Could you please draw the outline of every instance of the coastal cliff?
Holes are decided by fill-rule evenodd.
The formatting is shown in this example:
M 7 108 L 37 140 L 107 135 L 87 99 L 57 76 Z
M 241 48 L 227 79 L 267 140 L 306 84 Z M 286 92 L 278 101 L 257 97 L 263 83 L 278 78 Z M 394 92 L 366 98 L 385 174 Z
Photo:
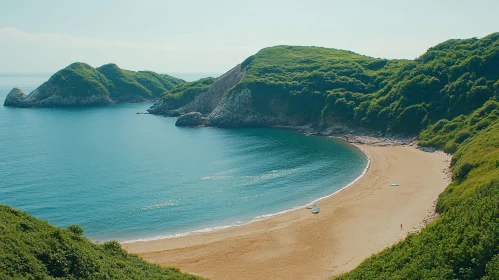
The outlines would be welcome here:
M 264 49 L 241 63 L 242 77 L 238 83 L 230 84 L 214 94 L 216 81 L 204 84 L 202 90 L 196 82 L 171 89 L 175 94 L 164 94 L 157 107 L 168 107 L 167 111 L 151 110 L 152 114 L 181 115 L 196 111 L 197 120 L 207 125 L 223 127 L 308 125 L 320 133 L 329 135 L 336 130 L 357 129 L 382 135 L 403 135 L 416 138 L 421 146 L 441 149 L 451 154 L 452 182 L 440 195 L 435 210 L 441 215 L 418 233 L 408 235 L 404 240 L 367 259 L 352 271 L 337 279 L 499 279 L 499 246 L 499 215 L 497 209 L 499 199 L 499 33 L 494 33 L 480 39 L 449 40 L 431 48 L 415 60 L 389 60 L 372 58 L 345 51 L 313 47 L 278 46 Z M 214 110 L 195 104 L 207 91 L 216 97 Z M 193 92 L 193 88 L 201 89 L 189 98 L 183 98 L 184 94 Z M 177 101 L 183 100 L 179 107 Z
M 239 64 L 217 79 L 210 78 L 202 79 L 198 81 L 184 84 L 176 87 L 172 90 L 164 93 L 161 99 L 148 110 L 152 114 L 156 114 L 172 116 L 177 116 L 191 112 L 199 112 L 206 115 L 210 113 L 217 108 L 227 92 L 240 82 L 246 73 L 246 69 Z
M 494 33 L 481 39 L 450 40 L 433 47 L 415 60 L 391 60 L 368 57 L 348 51 L 315 47 L 277 46 L 263 49 L 229 71 L 218 79 L 202 80 L 173 87 L 148 111 L 152 114 L 178 116 L 192 112 L 199 112 L 204 116 L 206 125 L 224 127 L 265 126 L 288 126 L 311 125 L 317 130 L 325 133 L 334 127 L 345 126 L 389 134 L 416 135 L 442 119 L 450 120 L 462 115 L 467 115 L 480 108 L 488 101 L 492 102 L 498 100 L 499 86 L 497 79 L 499 72 L 499 33 Z M 424 143 L 431 144 L 428 138 Z M 456 147 L 447 150 L 451 153 Z
M 183 83 L 185 81 L 170 76 L 147 71 L 143 71 L 135 72 L 121 69 L 116 64 L 108 64 L 95 69 L 89 65 L 82 63 L 74 63 L 54 74 L 50 79 L 28 95 L 16 88 L 11 91 L 4 102 L 4 106 L 19 107 L 54 107 L 77 106 L 96 106 L 124 102 L 133 102 L 156 101 L 162 93 L 176 85 Z
M 452 182 L 438 198 L 436 209 L 440 216 L 420 231 L 409 235 L 402 241 L 365 260 L 359 267 L 338 279 L 499 279 L 499 211 L 499 95 L 499 32 L 480 39 L 449 40 L 431 48 L 415 60 L 390 60 L 367 57 L 350 52 L 324 48 L 280 46 L 263 49 L 218 79 L 208 78 L 189 83 L 179 83 L 160 93 L 161 87 L 154 91 L 162 98 L 148 111 L 153 114 L 180 116 L 179 125 L 208 125 L 229 127 L 309 124 L 321 132 L 330 132 L 334 128 L 360 128 L 386 134 L 403 134 L 415 136 L 420 145 L 441 149 L 452 154 Z M 55 77 L 27 96 L 18 89 L 12 90 L 5 102 L 14 106 L 49 106 L 58 95 L 64 100 L 84 96 L 90 100 L 95 96 L 112 100 L 129 100 L 131 95 L 122 93 L 131 82 L 137 90 L 143 90 L 128 78 L 109 85 L 110 79 L 103 73 L 95 73 L 89 69 L 88 75 L 75 75 L 82 83 L 66 82 L 65 75 Z M 74 252 L 52 255 L 61 248 L 52 240 L 34 239 L 31 232 L 53 232 L 52 228 L 32 231 L 29 223 L 15 221 L 23 214 L 9 209 L 4 209 L 11 220 L 3 232 L 14 232 L 4 250 L 9 269 L 39 270 L 42 279 L 47 267 L 68 270 L 60 264 L 72 264 Z M 56 236 L 59 241 L 77 237 L 82 232 L 76 226 L 64 233 L 60 230 L 42 237 Z M 114 242 L 103 246 L 114 255 L 124 254 Z M 100 273 L 101 267 L 91 262 L 83 273 Z M 24 256 L 38 257 L 44 262 L 42 266 L 34 258 L 29 266 L 18 266 L 27 260 Z M 118 279 L 127 264 L 118 259 L 116 274 Z M 14 258 L 19 250 L 35 249 L 22 253 L 23 259 Z M 101 258 L 84 256 L 74 263 Z M 103 71 L 110 75 L 114 72 L 112 67 Z M 140 263 L 140 274 L 145 264 Z

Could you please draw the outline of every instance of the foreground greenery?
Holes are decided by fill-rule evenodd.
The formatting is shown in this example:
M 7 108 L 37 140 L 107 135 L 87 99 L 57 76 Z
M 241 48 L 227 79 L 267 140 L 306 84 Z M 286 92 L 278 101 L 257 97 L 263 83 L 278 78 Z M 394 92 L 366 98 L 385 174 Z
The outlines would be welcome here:
M 391 134 L 402 134 L 414 136 L 425 146 L 440 148 L 453 154 L 452 167 L 452 183 L 440 196 L 437 209 L 442 215 L 418 234 L 411 234 L 403 241 L 366 260 L 356 269 L 337 279 L 499 279 L 499 32 L 480 39 L 450 40 L 432 48 L 415 60 L 383 60 L 359 55 L 351 52 L 324 48 L 280 46 L 265 49 L 241 63 L 247 74 L 232 90 L 235 94 L 243 89 L 250 89 L 254 109 L 265 115 L 286 114 L 322 129 L 338 124 Z M 136 257 L 127 255 L 113 242 L 96 246 L 80 236 L 80 229 L 74 226 L 67 230 L 56 229 L 27 215 L 4 206 L 1 210 L 0 237 L 1 254 L 0 271 L 7 276 L 43 278 L 45 274 L 55 277 L 92 278 L 160 278 L 161 273 L 176 273 L 181 277 L 177 270 L 163 270 L 156 266 L 147 264 Z M 145 96 L 160 95 L 171 108 L 183 106 L 210 88 L 215 79 L 169 85 L 150 74 L 123 71 L 113 65 L 107 65 L 97 69 L 81 64 L 75 64 L 50 78 L 72 93 L 86 94 L 96 92 L 126 98 L 131 91 Z M 283 104 L 277 111 L 271 104 Z
M 442 214 L 437 220 L 431 223 L 418 234 L 411 234 L 403 241 L 364 261 L 361 265 L 351 272 L 336 279 L 499 279 L 499 125 L 499 121 L 491 126 L 465 140 L 454 155 L 452 160 L 453 172 L 453 182 L 440 196 L 438 203 L 438 209 Z
M 426 76 L 415 80 L 427 82 L 417 87 L 411 100 L 420 100 L 416 104 L 405 103 L 407 107 L 398 109 L 401 114 L 392 123 L 398 123 L 406 119 L 402 126 L 415 126 L 410 131 L 419 132 L 418 137 L 421 145 L 437 147 L 453 154 L 451 165 L 453 169 L 452 176 L 453 181 L 439 197 L 437 208 L 441 215 L 438 219 L 430 224 L 418 234 L 411 234 L 403 241 L 364 261 L 358 268 L 338 278 L 339 279 L 499 279 L 499 101 L 499 35 L 495 33 L 482 39 L 452 40 L 437 46 L 418 59 L 411 73 L 401 80 L 395 87 L 402 91 L 388 91 L 387 95 L 377 94 L 368 107 L 378 103 L 385 104 L 385 100 L 397 100 L 389 106 L 396 108 L 407 100 L 406 92 L 407 84 L 414 84 L 409 77 Z M 404 119 L 402 112 L 415 107 L 423 110 Z M 418 68 L 422 73 L 417 74 Z M 434 85 L 438 85 L 435 91 Z
M 191 280 L 203 278 L 181 273 L 178 269 L 170 268 L 161 268 L 160 266 L 148 263 L 136 256 L 128 254 L 121 248 L 119 243 L 112 241 L 99 245 L 91 242 L 82 236 L 82 229 L 74 225 L 64 229 L 52 226 L 47 222 L 38 220 L 24 212 L 16 210 L 4 205 L 0 205 L 0 279 L 168 279 Z

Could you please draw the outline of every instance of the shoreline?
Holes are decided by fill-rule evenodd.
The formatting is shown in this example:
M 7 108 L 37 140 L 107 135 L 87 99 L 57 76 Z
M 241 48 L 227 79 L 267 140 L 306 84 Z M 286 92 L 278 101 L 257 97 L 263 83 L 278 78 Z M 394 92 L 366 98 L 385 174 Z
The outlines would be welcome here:
M 178 267 L 184 271 L 215 279 L 260 279 L 264 278 L 281 279 L 324 279 L 351 270 L 367 257 L 401 240 L 424 220 L 428 215 L 428 210 L 449 182 L 442 170 L 448 166 L 448 157 L 441 153 L 428 153 L 411 146 L 385 146 L 357 145 L 353 144 L 370 156 L 370 163 L 363 176 L 320 202 L 321 212 L 317 215 L 311 215 L 308 210 L 303 208 L 270 217 L 239 226 L 195 235 L 149 241 L 141 241 L 121 244 L 128 252 L 137 254 L 147 260 L 161 265 Z M 390 182 L 399 182 L 401 187 L 389 187 Z M 404 224 L 402 230 L 398 224 Z
M 206 228 L 194 230 L 186 232 L 174 234 L 164 235 L 146 238 L 139 238 L 130 240 L 120 241 L 119 244 L 128 244 L 138 242 L 146 242 L 167 239 L 172 239 L 189 236 L 196 236 L 205 234 L 243 226 L 256 222 L 265 220 L 276 216 L 306 208 L 308 205 L 320 202 L 337 194 L 351 186 L 364 177 L 368 170 L 371 164 L 371 157 L 361 146 L 349 142 L 344 139 L 335 137 L 329 137 L 335 139 L 340 140 L 360 150 L 367 158 L 367 163 L 361 174 L 352 181 L 347 184 L 347 185 L 332 193 L 318 198 L 304 204 L 273 213 L 265 214 L 257 216 L 246 222 L 240 221 L 233 222 L 232 224 L 222 225 Z

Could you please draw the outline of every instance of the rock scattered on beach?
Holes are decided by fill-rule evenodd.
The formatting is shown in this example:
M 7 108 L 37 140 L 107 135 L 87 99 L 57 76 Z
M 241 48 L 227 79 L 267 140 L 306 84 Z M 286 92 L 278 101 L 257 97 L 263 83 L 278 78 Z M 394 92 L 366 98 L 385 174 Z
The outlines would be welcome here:
M 427 224 L 436 219 L 439 215 L 439 214 L 436 210 L 436 208 L 437 200 L 435 200 L 430 208 L 428 209 L 427 214 L 419 224 L 413 227 L 413 230 L 409 232 L 412 233 L 416 234 L 420 232 Z

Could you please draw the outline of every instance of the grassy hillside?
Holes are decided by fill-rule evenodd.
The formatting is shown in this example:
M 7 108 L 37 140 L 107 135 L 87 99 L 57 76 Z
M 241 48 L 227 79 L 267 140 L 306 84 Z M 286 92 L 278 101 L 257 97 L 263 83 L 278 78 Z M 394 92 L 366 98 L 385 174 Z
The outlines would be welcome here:
M 173 268 L 163 268 L 146 262 L 134 255 L 127 254 L 117 242 L 113 241 L 98 245 L 91 242 L 81 235 L 84 230 L 74 225 L 66 229 L 57 228 L 44 221 L 39 220 L 27 214 L 4 205 L 0 205 L 0 279 L 150 279 L 193 280 L 202 278 L 182 273 L 178 270 Z
M 431 223 L 419 234 L 411 234 L 403 241 L 366 260 L 353 271 L 336 279 L 499 279 L 499 125 L 499 121 L 465 139 L 454 155 L 452 163 L 453 169 L 453 182 L 440 196 L 438 203 L 438 209 L 442 214 L 437 220 Z M 431 132 L 425 131 L 427 135 Z
M 381 132 L 416 136 L 422 145 L 440 148 L 453 154 L 453 182 L 440 196 L 437 207 L 442 216 L 427 226 L 421 233 L 409 235 L 407 239 L 366 260 L 357 269 L 337 279 L 499 279 L 499 32 L 480 39 L 449 40 L 430 49 L 414 61 L 376 59 L 345 51 L 313 47 L 299 47 L 281 46 L 264 49 L 242 62 L 246 75 L 231 91 L 235 94 L 249 88 L 254 109 L 265 115 L 281 114 L 284 109 L 286 115 L 299 117 L 304 122 L 313 123 L 318 129 L 338 124 Z M 67 273 L 81 270 L 85 273 L 94 273 L 96 278 L 103 278 L 100 273 L 108 273 L 114 278 L 159 278 L 151 274 L 140 274 L 136 267 L 147 266 L 147 273 L 168 273 L 155 266 L 147 265 L 135 257 L 126 255 L 115 243 L 93 245 L 77 234 L 81 231 L 76 226 L 69 230 L 56 229 L 23 213 L 3 207 L 1 217 L 10 217 L 8 222 L 0 223 L 2 259 L 0 270 L 21 275 L 40 273 Z M 145 96 L 158 94 L 165 89 L 161 99 L 172 108 L 183 106 L 212 85 L 215 79 L 205 79 L 190 83 L 178 83 L 173 86 L 148 72 L 133 72 L 122 70 L 112 64 L 95 69 L 83 64 L 74 64 L 49 79 L 67 89 L 67 94 L 86 94 L 93 92 L 126 98 L 133 92 Z M 33 231 L 24 220 L 32 221 L 44 229 Z M 271 104 L 285 104 L 277 113 Z M 118 273 L 124 271 L 131 272 L 124 277 Z M 76 274 L 72 272 L 71 277 L 82 278 Z M 140 276 L 128 277 L 134 273 Z
M 433 47 L 415 61 L 377 59 L 339 50 L 311 47 L 301 47 L 281 46 L 264 49 L 244 62 L 247 66 L 248 72 L 238 87 L 251 89 L 254 104 L 257 109 L 268 114 L 273 113 L 269 105 L 273 99 L 287 100 L 289 115 L 302 114 L 307 122 L 316 122 L 320 119 L 323 126 L 338 122 L 391 132 L 407 134 L 416 134 L 427 126 L 443 118 L 451 119 L 462 114 L 468 114 L 480 107 L 488 100 L 497 98 L 499 94 L 499 33 L 495 33 L 481 39 L 451 40 Z
M 179 84 L 172 88 L 164 92 L 161 96 L 163 100 L 167 105 L 168 103 L 168 108 L 178 108 L 183 106 L 190 102 L 200 93 L 207 91 L 216 80 L 215 78 L 208 77 L 210 78 L 204 78 L 196 81 L 183 83 Z
M 416 61 L 417 65 L 403 78 L 393 80 L 396 90 L 378 92 L 376 97 L 369 101 L 368 109 L 375 104 L 389 104 L 390 112 L 397 111 L 402 112 L 416 106 L 422 110 L 420 114 L 411 114 L 407 121 L 400 115 L 390 121 L 407 126 L 416 126 L 409 131 L 419 132 L 417 137 L 422 145 L 440 148 L 453 154 L 452 165 L 452 182 L 440 196 L 436 209 L 441 213 L 441 217 L 426 227 L 420 234 L 410 235 L 403 241 L 364 261 L 358 268 L 338 278 L 345 279 L 499 279 L 499 98 L 499 35 L 495 33 L 482 39 L 450 40 L 431 49 Z M 434 90 L 431 82 L 415 87 L 411 96 L 407 90 L 414 81 L 437 80 L 438 90 Z
M 174 87 L 175 85 L 183 83 L 182 80 L 163 74 L 159 74 L 149 71 L 141 71 L 137 72 L 120 69 L 116 64 L 107 64 L 95 69 L 108 79 L 107 87 L 110 97 L 114 100 L 132 99 L 137 95 L 147 99 L 156 99 L 160 97 L 162 93 Z
M 142 71 L 136 72 L 122 69 L 114 64 L 110 64 L 104 65 L 98 68 L 94 68 L 87 64 L 76 62 L 57 72 L 46 82 L 36 89 L 36 94 L 30 97 L 32 104 L 29 106 L 38 106 L 37 102 L 42 102 L 47 99 L 54 98 L 66 99 L 71 98 L 82 100 L 93 96 L 99 98 L 108 98 L 115 102 L 139 101 L 144 100 L 155 100 L 159 98 L 161 94 L 179 84 L 184 83 L 184 81 L 167 75 L 154 73 L 149 71 Z M 70 102 L 69 105 L 74 104 Z
M 61 89 L 60 95 L 65 96 L 83 96 L 81 97 L 89 96 L 93 94 L 98 95 L 104 95 L 109 96 L 108 88 L 110 84 L 105 76 L 94 68 L 87 64 L 83 63 L 74 63 L 57 72 L 49 78 L 50 79 L 41 86 L 42 92 L 44 87 L 57 87 Z M 49 91 L 44 91 L 48 95 L 52 93 Z M 39 98 L 44 98 L 40 96 Z
M 376 91 L 382 87 L 385 79 L 394 73 L 412 62 L 404 60 L 389 60 L 372 58 L 347 51 L 314 47 L 278 46 L 264 49 L 242 63 L 247 66 L 247 74 L 243 79 L 236 90 L 247 88 L 252 91 L 253 104 L 256 109 L 270 115 L 275 113 L 270 105 L 272 99 L 284 100 L 286 104 L 286 114 L 295 116 L 299 115 L 307 122 L 319 122 L 324 109 L 332 100 L 328 97 L 333 89 L 339 92 L 348 92 L 349 100 L 354 100 L 358 103 L 366 99 L 368 94 Z M 343 119 L 351 119 L 354 114 L 346 114 Z
M 453 182 L 440 196 L 437 207 L 442 216 L 429 225 L 419 234 L 412 234 L 405 240 L 368 259 L 353 271 L 337 279 L 499 279 L 499 66 L 499 32 L 480 39 L 449 40 L 432 48 L 415 60 L 387 60 L 368 57 L 345 51 L 313 47 L 278 46 L 264 49 L 244 61 L 241 65 L 247 72 L 241 82 L 230 93 L 236 95 L 244 89 L 250 89 L 254 110 L 265 116 L 282 114 L 283 108 L 287 116 L 299 116 L 304 123 L 312 123 L 319 129 L 338 124 L 390 134 L 401 134 L 415 136 L 422 146 L 436 147 L 452 154 Z M 176 98 L 180 98 L 189 87 L 185 85 L 184 89 L 176 92 Z M 281 104 L 277 110 L 273 104 Z
M 422 146 L 431 146 L 439 148 L 449 153 L 453 153 L 469 138 L 471 138 L 497 122 L 499 118 L 499 102 L 495 100 L 489 100 L 481 107 L 468 115 L 461 115 L 451 120 L 442 119 L 431 125 L 419 134 L 418 138 Z
M 315 47 L 279 46 L 266 48 L 245 60 L 241 65 L 247 72 L 243 79 L 232 91 L 236 93 L 246 89 L 250 89 L 254 110 L 268 116 L 277 116 L 281 114 L 301 119 L 303 123 L 313 123 L 319 128 L 339 123 L 397 134 L 416 135 L 422 130 L 442 119 L 453 119 L 460 115 L 467 115 L 479 108 L 489 100 L 497 100 L 499 93 L 499 33 L 494 33 L 481 39 L 450 40 L 429 49 L 425 54 L 414 60 L 390 60 L 368 57 L 347 51 Z M 195 83 L 175 87 L 175 94 L 171 96 L 164 95 L 164 99 L 170 107 L 175 107 L 177 100 L 190 101 L 192 97 L 184 98 L 184 94 L 191 96 L 191 87 L 196 87 Z M 284 106 L 275 107 L 276 101 Z

